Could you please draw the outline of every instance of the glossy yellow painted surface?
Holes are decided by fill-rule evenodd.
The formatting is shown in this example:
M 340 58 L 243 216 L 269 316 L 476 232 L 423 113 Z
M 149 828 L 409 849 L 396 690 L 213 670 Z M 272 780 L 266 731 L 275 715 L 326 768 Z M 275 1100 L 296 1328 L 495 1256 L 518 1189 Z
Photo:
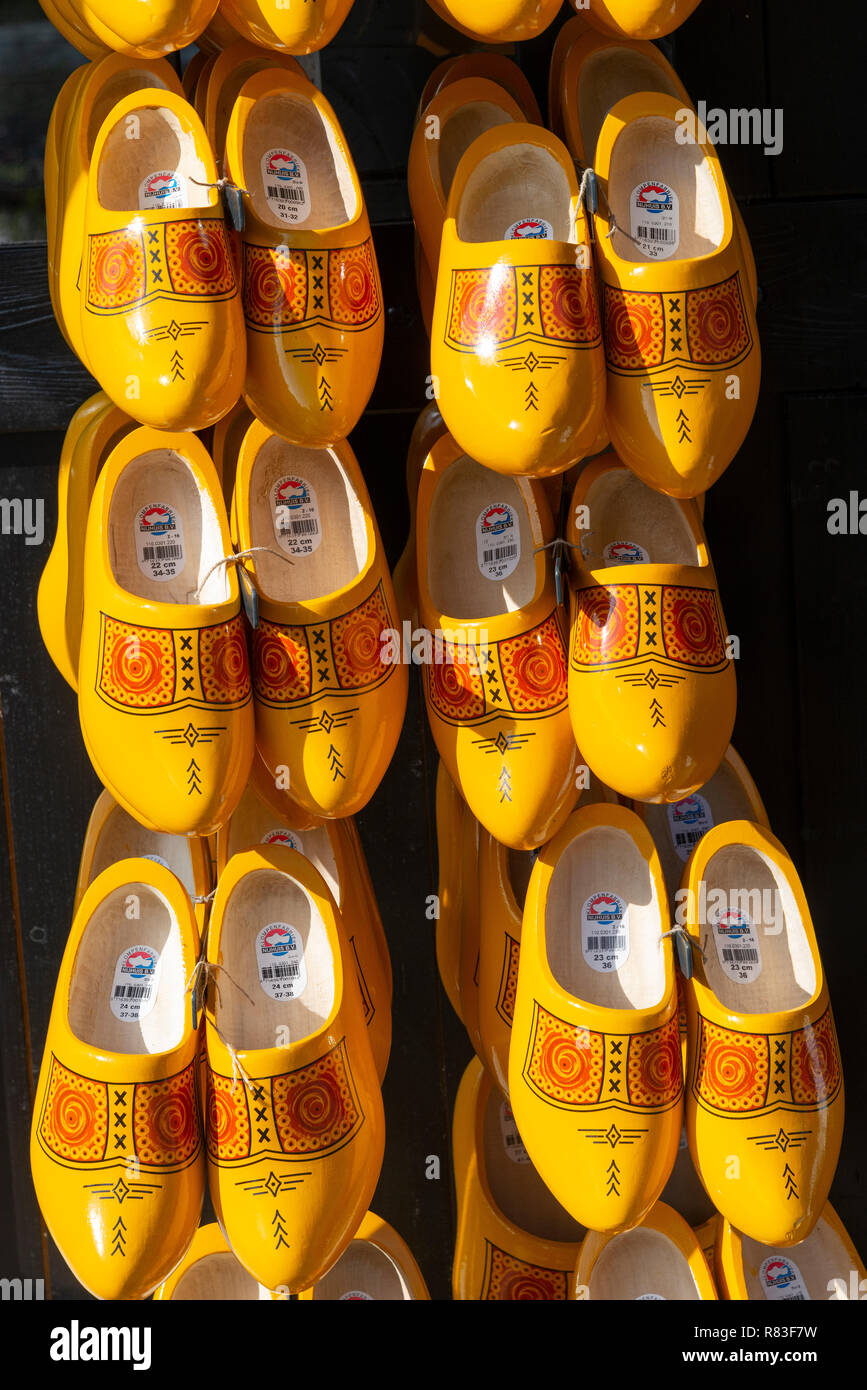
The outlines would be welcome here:
M 718 1295 L 709 1264 L 697 1234 L 676 1211 L 663 1202 L 657 1202 L 635 1229 L 657 1232 L 672 1244 L 687 1265 L 695 1285 L 698 1299 L 702 1301 L 717 1301 Z M 620 1238 L 615 1234 L 589 1231 L 582 1244 L 569 1295 L 574 1299 L 593 1301 L 591 1279 L 597 1262 L 611 1241 Z M 655 1282 L 649 1269 L 648 1274 L 651 1280 L 646 1293 L 665 1298 L 657 1292 L 665 1280 L 663 1263 Z M 665 1257 L 667 1261 L 676 1258 L 673 1254 Z
M 66 0 L 72 9 L 86 24 L 101 42 L 120 53 L 147 58 L 159 58 L 191 44 L 209 23 L 217 7 L 216 0 L 126 0 L 122 5 L 113 0 Z
M 388 1257 L 397 1268 L 406 1289 L 405 1301 L 430 1301 L 430 1296 L 423 1275 L 408 1245 L 393 1227 L 370 1210 L 364 1217 L 352 1240 L 367 1243 Z M 300 1293 L 299 1301 L 313 1301 L 324 1296 L 317 1295 L 315 1286 Z M 340 1296 L 349 1301 L 361 1301 L 358 1297 L 358 1290 Z M 361 1288 L 360 1293 L 364 1294 L 365 1290 Z
M 211 146 L 218 161 L 222 161 L 225 151 L 225 141 L 232 110 L 242 87 L 250 76 L 266 69 L 283 69 L 303 80 L 307 78 L 298 62 L 289 55 L 265 49 L 244 39 L 237 39 L 216 55 L 207 73 L 203 89 L 199 88 L 201 109 L 200 111 Z
M 714 774 L 727 749 L 735 719 L 737 695 L 734 662 L 728 655 L 727 634 L 717 582 L 701 523 L 691 501 L 677 504 L 696 545 L 697 565 L 638 563 L 590 566 L 582 559 L 578 519 L 594 480 L 624 467 L 613 454 L 605 454 L 582 471 L 573 494 L 567 537 L 573 544 L 573 575 L 570 594 L 569 706 L 575 738 L 593 772 L 623 796 L 650 802 L 676 802 L 700 788 Z
M 684 871 L 682 886 L 689 890 L 683 913 L 688 934 L 708 952 L 715 950 L 706 918 L 709 895 L 702 887 L 710 857 L 730 847 L 746 846 L 759 853 L 785 886 L 781 905 L 787 919 L 802 923 L 814 987 L 804 1003 L 781 1012 L 741 1012 L 724 1006 L 708 984 L 702 953 L 693 951 L 694 976 L 686 985 L 689 1069 L 686 1081 L 686 1130 L 695 1167 L 714 1205 L 737 1229 L 765 1244 L 794 1245 L 808 1237 L 826 1202 L 839 1155 L 844 1119 L 843 1075 L 826 981 L 807 902 L 798 875 L 785 849 L 766 827 L 747 821 L 730 821 L 711 829 L 696 846 Z M 806 970 L 803 962 L 790 967 L 799 983 Z
M 561 0 L 427 0 L 431 7 L 438 15 L 467 36 L 485 43 L 509 43 L 534 38 L 543 32 L 558 15 Z
M 226 566 L 226 600 L 214 603 L 163 603 L 145 599 L 121 587 L 114 576 L 109 523 L 112 500 L 126 467 L 150 451 L 170 449 L 186 464 L 216 517 L 223 556 L 232 553 L 227 521 L 215 469 L 202 444 L 191 434 L 169 434 L 141 428 L 128 434 L 111 452 L 95 485 L 85 541 L 83 616 L 79 664 L 79 712 L 83 738 L 96 772 L 118 802 L 146 827 L 175 834 L 209 834 L 229 817 L 245 787 L 253 755 L 254 723 L 246 649 L 240 621 L 240 599 L 234 566 Z M 216 653 L 213 694 L 203 684 L 187 695 L 179 675 L 188 652 L 204 639 L 209 651 Z
M 72 1033 L 68 1004 L 77 955 L 92 917 L 111 893 L 144 884 L 160 894 L 178 926 L 182 979 L 187 980 L 198 956 L 199 938 L 189 897 L 173 873 L 149 860 L 135 857 L 108 868 L 86 890 L 76 911 L 59 971 L 34 1106 L 30 1152 L 33 1181 L 42 1214 L 54 1242 L 77 1279 L 95 1297 L 108 1300 L 144 1299 L 175 1267 L 189 1245 L 198 1224 L 204 1192 L 205 1166 L 193 1068 L 198 1041 L 187 999 L 174 1001 L 184 1018 L 183 1037 L 171 1049 L 147 1054 L 113 1052 L 90 1044 Z
M 402 620 L 410 622 L 414 630 L 418 625 L 418 601 L 416 545 L 416 515 L 419 483 L 425 460 L 435 442 L 447 431 L 436 401 L 431 401 L 421 412 L 414 427 L 406 458 L 406 483 L 410 520 L 406 544 L 394 569 L 392 577 L 399 614 Z
M 319 0 L 315 5 L 303 0 L 221 0 L 220 8 L 223 15 L 244 38 L 267 49 L 284 49 L 291 53 L 304 54 L 320 50 L 333 39 L 349 13 L 354 0 Z
M 463 799 L 451 780 L 441 759 L 438 763 L 436 786 L 436 818 L 438 875 L 438 915 L 436 923 L 436 956 L 439 976 L 452 1007 L 463 1023 L 460 989 L 460 967 L 462 946 L 464 881 L 462 871 L 463 821 L 470 814 Z
M 431 344 L 431 365 L 443 417 L 464 451 L 484 465 L 502 473 L 540 476 L 560 472 L 586 455 L 603 426 L 605 402 L 605 366 L 598 299 L 585 214 L 578 206 L 579 186 L 573 160 L 562 143 L 540 127 L 515 122 L 489 130 L 473 142 L 460 161 L 451 186 L 442 237 Z M 559 169 L 570 201 L 569 224 L 575 227 L 574 242 L 545 239 L 462 240 L 459 229 L 475 176 L 483 163 L 509 153 L 516 162 L 521 148 L 535 148 L 535 158 Z
M 816 1227 L 802 1245 L 780 1252 L 776 1261 L 774 1246 L 760 1246 L 747 1257 L 749 1270 L 745 1268 L 744 1240 L 740 1232 L 725 1218 L 719 1218 L 715 1246 L 715 1267 L 721 1298 L 733 1301 L 763 1301 L 756 1294 L 755 1285 L 748 1284 L 747 1273 L 761 1286 L 763 1297 L 771 1301 L 773 1289 L 780 1289 L 777 1299 L 784 1300 L 795 1280 L 802 1283 L 809 1299 L 863 1300 L 867 1287 L 867 1270 L 845 1226 L 831 1203 L 826 1202 Z M 774 1260 L 763 1277 L 762 1270 L 766 1260 Z M 803 1278 L 809 1268 L 809 1278 Z
M 299 1292 L 313 1285 L 342 1254 L 368 1208 L 379 1177 L 386 1135 L 382 1099 L 346 936 L 335 903 L 322 877 L 301 854 L 274 844 L 233 856 L 220 878 L 209 930 L 208 959 L 220 965 L 223 955 L 222 941 L 234 888 L 250 874 L 278 871 L 302 886 L 323 924 L 333 965 L 333 1006 L 321 1027 L 311 1018 L 311 1032 L 285 1045 L 251 1050 L 227 1033 L 218 1037 L 212 996 L 206 1009 L 208 1171 L 211 1197 L 222 1228 L 241 1263 L 269 1290 Z M 232 1090 L 233 1064 L 226 1043 L 231 1044 L 254 1090 L 241 1079 Z M 272 1173 L 281 1190 L 276 1195 L 266 1186 Z M 256 1117 L 252 1106 L 264 1103 L 267 1115 Z
M 572 842 L 599 827 L 612 827 L 627 834 L 648 866 L 660 936 L 669 929 L 667 898 L 658 856 L 646 827 L 632 812 L 621 806 L 599 804 L 578 809 L 540 853 L 532 873 L 523 914 L 519 973 L 509 1060 L 509 1097 L 523 1141 L 541 1177 L 566 1210 L 583 1225 L 598 1232 L 619 1232 L 639 1223 L 660 1196 L 674 1164 L 682 1127 L 682 1079 L 674 964 L 670 938 L 659 942 L 664 961 L 664 986 L 659 1000 L 641 1008 L 598 1006 L 569 994 L 554 976 L 546 949 L 546 913 L 552 876 L 560 858 Z M 599 880 L 604 889 L 604 859 L 599 860 Z
M 97 60 L 106 54 L 107 48 L 96 36 L 90 28 L 73 9 L 69 0 L 39 0 L 40 7 L 51 23 L 66 40 L 89 60 Z
M 670 34 L 682 24 L 695 10 L 700 0 L 590 0 L 589 8 L 582 7 L 580 13 L 591 24 L 604 32 L 628 38 L 651 40 Z
M 451 55 L 443 60 L 433 71 L 422 90 L 417 110 L 417 120 L 434 96 L 450 83 L 472 77 L 490 80 L 505 88 L 519 104 L 526 120 L 540 125 L 544 124 L 536 97 L 526 76 L 516 62 L 504 53 L 484 50 L 475 50 L 466 53 Z

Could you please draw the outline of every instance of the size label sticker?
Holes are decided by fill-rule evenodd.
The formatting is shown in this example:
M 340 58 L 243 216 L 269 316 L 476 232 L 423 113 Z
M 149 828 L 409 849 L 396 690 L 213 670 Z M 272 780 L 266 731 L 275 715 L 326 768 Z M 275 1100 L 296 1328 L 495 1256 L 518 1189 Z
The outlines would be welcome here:
M 650 559 L 648 552 L 641 546 L 634 542 L 626 540 L 609 542 L 603 549 L 603 557 L 608 566 L 642 563 L 648 563 Z
M 298 224 L 306 221 L 310 213 L 309 181 L 305 164 L 296 154 L 286 148 L 277 148 L 267 151 L 262 157 L 260 166 L 263 187 L 269 207 L 281 221 L 291 224 Z
M 709 922 L 713 929 L 713 936 L 719 962 L 725 974 L 736 983 L 751 982 L 761 974 L 762 965 L 758 933 L 751 919 L 739 908 L 710 909 Z
M 520 1136 L 509 1103 L 503 1100 L 500 1107 L 500 1126 L 505 1152 L 512 1162 L 519 1164 L 526 1164 L 530 1162 L 529 1156 Z
M 361 1290 L 350 1290 L 340 1296 L 339 1301 L 375 1301 L 372 1296 Z
M 173 507 L 158 501 L 141 508 L 136 515 L 134 525 L 136 551 L 139 568 L 148 579 L 162 582 L 174 579 L 185 567 L 184 535 L 180 517 Z
M 669 827 L 673 846 L 682 861 L 687 861 L 693 848 L 715 824 L 710 806 L 706 799 L 696 793 L 668 806 Z
M 322 539 L 318 501 L 313 486 L 301 477 L 288 475 L 276 481 L 271 490 L 271 505 L 275 537 L 283 550 L 291 556 L 305 556 L 314 553 L 320 546 Z
M 679 243 L 679 211 L 677 195 L 671 187 L 662 181 L 646 181 L 636 186 L 630 197 L 630 232 L 646 255 L 656 261 L 670 257 L 677 250 Z
M 648 1293 L 638 1296 L 632 1301 L 667 1301 L 664 1296 L 654 1293 Z
M 123 1022 L 137 1022 L 147 1017 L 155 1004 L 159 981 L 160 955 L 154 948 L 141 944 L 127 949 L 119 956 L 115 967 L 110 1004 L 113 1015 Z
M 812 1301 L 799 1268 L 790 1258 L 779 1254 L 774 1254 L 765 1259 L 759 1268 L 759 1281 L 766 1299 L 773 1301 Z
M 265 994 L 275 1000 L 284 1001 L 296 998 L 306 989 L 307 977 L 303 946 L 299 933 L 287 923 L 273 922 L 260 930 L 256 938 L 255 947 L 260 984 Z
M 284 845 L 303 854 L 303 844 L 297 833 L 286 828 L 279 828 L 268 831 L 259 843 Z
M 147 211 L 157 209 L 176 209 L 188 207 L 186 179 L 179 173 L 171 170 L 161 170 L 150 174 L 143 179 L 139 187 L 139 210 Z
M 520 219 L 512 224 L 506 231 L 504 239 L 541 239 L 554 240 L 553 226 L 547 220 L 530 217 Z
M 598 891 L 585 901 L 581 910 L 582 952 L 587 963 L 594 971 L 605 972 L 616 970 L 628 959 L 630 949 L 628 905 L 618 894 L 607 891 Z
M 492 580 L 500 580 L 512 574 L 520 561 L 520 530 L 514 509 L 507 504 L 494 502 L 482 510 L 476 523 L 477 561 L 481 575 Z

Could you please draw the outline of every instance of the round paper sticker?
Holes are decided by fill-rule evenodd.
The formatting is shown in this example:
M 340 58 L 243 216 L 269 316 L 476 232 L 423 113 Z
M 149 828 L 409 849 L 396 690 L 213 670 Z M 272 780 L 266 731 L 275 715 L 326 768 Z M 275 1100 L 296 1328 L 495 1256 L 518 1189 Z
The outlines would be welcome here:
M 504 239 L 541 239 L 554 240 L 553 226 L 547 220 L 530 217 L 520 219 L 512 224 L 506 231 Z
M 713 815 L 709 804 L 705 798 L 696 793 L 668 806 L 669 827 L 673 846 L 682 861 L 687 861 L 693 848 L 714 825 Z
M 648 563 L 650 559 L 648 552 L 640 545 L 631 541 L 626 540 L 609 542 L 604 548 L 603 556 L 608 566 L 642 563 Z
M 729 978 L 738 983 L 752 982 L 761 974 L 762 966 L 759 940 L 757 930 L 748 915 L 739 908 L 711 909 L 709 923 L 713 929 L 713 936 L 719 962 L 724 972 Z
M 296 154 L 286 148 L 275 148 L 265 152 L 260 163 L 262 182 L 269 208 L 281 221 L 291 224 L 298 224 L 306 221 L 310 213 L 309 181 L 305 164 Z
M 147 175 L 140 183 L 138 197 L 140 211 L 184 208 L 188 206 L 186 181 L 180 173 L 170 170 L 160 170 Z
M 520 529 L 514 508 L 503 502 L 493 502 L 480 513 L 476 523 L 477 561 L 480 572 L 486 579 L 499 580 L 507 577 L 513 573 L 520 560 Z
M 638 1296 L 632 1301 L 667 1301 L 664 1296 L 654 1293 L 648 1293 Z
M 798 1267 L 789 1257 L 778 1254 L 774 1254 L 764 1260 L 759 1270 L 759 1281 L 765 1297 L 771 1301 L 812 1301 L 806 1287 L 801 1273 Z
M 134 522 L 134 532 L 137 558 L 140 570 L 149 579 L 162 582 L 174 579 L 185 568 L 185 554 L 183 529 L 180 517 L 173 507 L 161 502 L 152 502 L 139 509 Z
M 505 1152 L 511 1161 L 517 1164 L 529 1164 L 530 1159 L 519 1133 L 509 1103 L 503 1100 L 500 1106 L 500 1126 Z
M 259 843 L 284 845 L 303 854 L 303 845 L 297 833 L 284 828 L 279 828 L 268 831 Z
M 628 907 L 624 900 L 615 893 L 603 890 L 595 893 L 583 903 L 581 912 L 582 950 L 586 963 L 596 972 L 607 972 L 616 970 L 627 961 L 630 951 L 629 922 Z
M 371 1295 L 359 1290 L 351 1290 L 340 1296 L 339 1301 L 375 1301 Z
M 275 537 L 283 550 L 293 556 L 305 556 L 314 553 L 320 546 L 322 537 L 317 496 L 311 484 L 299 476 L 286 476 L 276 481 L 271 490 L 271 506 Z
M 110 1001 L 111 1010 L 114 1016 L 124 1022 L 138 1022 L 146 1017 L 152 1010 L 156 1001 L 159 982 L 160 955 L 155 949 L 145 944 L 139 944 L 127 949 L 118 957 L 115 968 Z
M 255 945 L 260 984 L 264 992 L 274 1000 L 287 1001 L 298 997 L 306 989 L 307 977 L 303 946 L 299 933 L 288 924 L 281 922 L 274 922 L 259 930 Z
M 672 256 L 679 246 L 679 207 L 677 195 L 669 185 L 660 180 L 650 180 L 637 185 L 630 197 L 630 232 L 646 255 L 656 261 Z
M 150 854 L 144 854 L 142 857 L 150 861 L 158 864 L 171 871 L 171 867 L 165 859 L 159 855 L 152 853 Z

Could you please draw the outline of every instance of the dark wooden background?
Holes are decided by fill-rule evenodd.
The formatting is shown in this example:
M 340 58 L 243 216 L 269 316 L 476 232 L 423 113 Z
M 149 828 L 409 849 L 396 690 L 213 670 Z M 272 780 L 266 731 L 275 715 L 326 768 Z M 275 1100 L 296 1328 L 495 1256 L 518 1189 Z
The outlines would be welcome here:
M 730 630 L 741 638 L 736 745 L 756 778 L 775 831 L 794 857 L 811 904 L 837 1018 L 848 1092 L 846 1137 L 832 1197 L 861 1251 L 867 1254 L 863 1160 L 865 1128 L 865 930 L 861 875 L 867 829 L 867 742 L 864 735 L 864 672 L 857 628 L 867 609 L 866 541 L 827 533 L 827 502 L 859 488 L 865 475 L 864 220 L 859 4 L 837 4 L 827 16 L 805 0 L 706 0 L 665 46 L 694 100 L 721 107 L 782 108 L 785 149 L 774 159 L 753 146 L 719 150 L 744 215 L 758 262 L 764 377 L 757 417 L 742 451 L 707 501 L 707 526 Z M 50 314 L 45 269 L 41 153 L 53 100 L 64 78 L 82 59 L 50 28 L 33 0 L 0 3 L 0 436 L 0 497 L 44 498 L 47 541 L 39 547 L 0 535 L 0 762 L 4 821 L 0 853 L 0 1277 L 47 1277 L 55 1297 L 81 1297 L 79 1287 L 43 1233 L 28 1171 L 29 1108 L 64 943 L 86 821 L 99 789 L 81 742 L 75 700 L 43 650 L 36 619 L 35 592 L 56 523 L 56 470 L 65 423 L 95 386 L 66 348 Z M 395 1224 L 414 1249 L 435 1299 L 447 1299 L 454 1228 L 449 1135 L 450 1108 L 470 1048 L 438 984 L 425 896 L 436 890 L 433 794 L 435 766 L 415 672 L 406 724 L 394 765 L 359 822 L 392 951 L 395 972 L 394 1049 L 384 1089 L 389 1141 L 374 1210 Z M 368 481 L 390 559 L 396 561 L 406 534 L 405 450 L 415 418 L 425 402 L 426 342 L 415 299 L 405 165 L 416 102 L 427 74 L 446 52 L 470 46 L 416 0 L 357 0 L 348 22 L 322 58 L 322 84 L 344 125 L 371 209 L 388 310 L 385 358 L 371 407 L 351 439 Z M 547 63 L 557 26 L 516 54 L 546 108 Z M 425 1179 L 426 1157 L 441 1157 L 442 1179 Z

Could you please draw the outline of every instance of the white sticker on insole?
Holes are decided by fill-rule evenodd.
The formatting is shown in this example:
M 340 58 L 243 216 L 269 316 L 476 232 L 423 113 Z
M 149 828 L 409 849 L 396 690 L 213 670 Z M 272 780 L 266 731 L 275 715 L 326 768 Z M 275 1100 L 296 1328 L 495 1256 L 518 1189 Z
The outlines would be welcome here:
M 170 581 L 180 574 L 185 566 L 184 534 L 180 517 L 173 507 L 161 502 L 152 502 L 139 509 L 134 520 L 134 531 L 137 559 L 140 570 L 148 579 L 160 582 Z
M 541 239 L 554 240 L 554 232 L 552 224 L 544 219 L 529 217 L 520 219 L 512 224 L 506 231 L 504 239 Z
M 654 1293 L 648 1293 L 638 1296 L 632 1301 L 667 1301 L 664 1296 Z
M 310 197 L 308 176 L 305 164 L 298 155 L 285 148 L 276 148 L 268 151 L 262 156 L 260 165 L 263 188 L 270 210 L 282 221 L 291 224 L 300 224 L 308 219 L 310 212 Z
M 138 1022 L 148 1016 L 155 1004 L 159 984 L 160 958 L 159 952 L 144 943 L 126 949 L 118 958 L 115 966 L 110 1003 L 111 1010 L 115 1017 L 124 1022 Z
M 687 861 L 693 848 L 714 825 L 713 815 L 709 804 L 706 799 L 696 793 L 668 806 L 669 827 L 673 846 L 683 863 Z
M 300 853 L 304 853 L 302 841 L 297 833 L 285 828 L 278 828 L 268 831 L 259 843 L 283 845 Z
M 477 563 L 482 576 L 491 580 L 499 580 L 512 575 L 520 560 L 520 529 L 515 509 L 503 502 L 493 502 L 483 509 L 476 521 Z
M 531 1161 L 518 1131 L 511 1108 L 504 1099 L 500 1106 L 500 1125 L 505 1153 L 511 1161 L 517 1164 L 526 1164 Z
M 802 1275 L 797 1265 L 787 1256 L 775 1253 L 764 1260 L 759 1269 L 759 1280 L 765 1298 L 771 1301 L 812 1301 L 808 1292 Z
M 255 945 L 260 984 L 264 993 L 274 1000 L 285 1001 L 297 998 L 306 989 L 307 975 L 302 941 L 299 933 L 288 924 L 277 921 L 261 929 L 257 936 Z
M 161 856 L 153 853 L 141 855 L 142 857 L 150 861 L 158 864 L 171 871 L 171 867 L 167 861 Z
M 142 180 L 138 191 L 139 210 L 147 211 L 184 208 L 189 207 L 186 180 L 179 172 L 170 170 L 162 170 L 151 173 Z
M 762 965 L 758 932 L 752 920 L 739 908 L 710 908 L 708 915 L 709 923 L 713 931 L 713 937 L 720 966 L 728 978 L 737 983 L 750 983 L 761 975 Z
M 350 1290 L 340 1296 L 339 1301 L 375 1301 L 372 1296 L 363 1291 L 357 1290 Z
M 603 556 L 608 566 L 642 563 L 648 563 L 650 559 L 648 552 L 637 543 L 626 540 L 610 541 L 604 548 Z
M 321 544 L 322 534 L 317 496 L 311 484 L 299 476 L 287 475 L 277 480 L 271 490 L 271 508 L 275 536 L 282 549 L 291 556 L 306 556 L 315 552 Z
M 628 959 L 630 951 L 629 913 L 626 902 L 616 893 L 604 890 L 595 893 L 583 903 L 581 912 L 582 950 L 586 963 L 596 972 L 610 972 L 619 969 Z
M 655 260 L 662 260 L 672 256 L 679 246 L 679 207 L 677 194 L 669 185 L 660 180 L 649 180 L 637 185 L 630 197 L 630 232 L 646 255 Z

